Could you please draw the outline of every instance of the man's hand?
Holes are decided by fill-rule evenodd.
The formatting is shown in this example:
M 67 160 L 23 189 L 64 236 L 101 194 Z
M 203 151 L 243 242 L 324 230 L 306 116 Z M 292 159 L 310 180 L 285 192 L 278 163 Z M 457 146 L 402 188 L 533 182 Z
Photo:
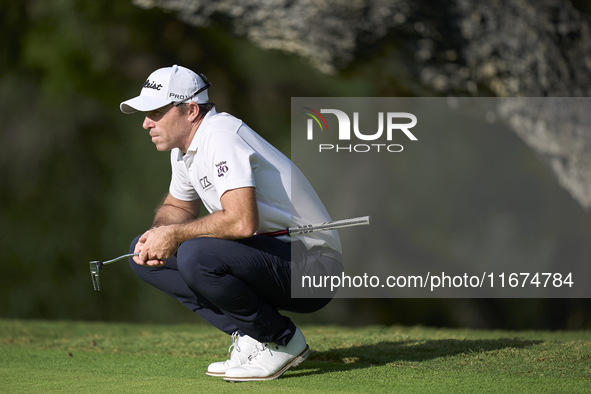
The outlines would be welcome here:
M 245 187 L 226 191 L 220 198 L 222 209 L 196 220 L 199 213 L 199 200 L 184 202 L 168 195 L 158 210 L 154 222 L 158 227 L 149 230 L 142 235 L 136 245 L 134 253 L 140 253 L 132 259 L 137 263 L 144 266 L 157 267 L 164 265 L 166 260 L 176 253 L 181 243 L 193 238 L 202 237 L 212 237 L 224 239 L 239 239 L 252 236 L 258 228 L 258 209 L 256 199 L 256 191 L 254 187 Z
M 139 239 L 134 251 L 136 253 L 141 253 L 137 256 L 134 256 L 133 259 L 137 264 L 145 266 L 156 267 L 164 265 L 166 260 L 175 254 L 179 246 L 179 242 L 176 241 L 175 235 L 172 224 L 171 226 L 163 226 L 151 229 L 144 233 Z

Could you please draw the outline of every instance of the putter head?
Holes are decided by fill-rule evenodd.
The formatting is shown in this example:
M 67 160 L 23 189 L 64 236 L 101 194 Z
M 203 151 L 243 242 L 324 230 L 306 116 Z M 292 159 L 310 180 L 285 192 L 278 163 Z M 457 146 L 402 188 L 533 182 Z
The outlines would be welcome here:
M 93 261 L 91 262 L 90 263 L 90 272 L 94 290 L 96 291 L 100 291 L 99 271 L 102 265 L 100 261 Z

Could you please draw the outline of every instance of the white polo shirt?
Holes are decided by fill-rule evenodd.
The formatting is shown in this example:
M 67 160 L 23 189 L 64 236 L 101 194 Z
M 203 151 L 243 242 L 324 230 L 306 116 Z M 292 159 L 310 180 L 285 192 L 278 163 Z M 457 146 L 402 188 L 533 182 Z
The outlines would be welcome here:
M 244 187 L 255 187 L 259 219 L 258 233 L 277 231 L 293 226 L 327 222 L 331 219 L 315 191 L 302 173 L 289 159 L 240 120 L 226 113 L 217 113 L 214 108 L 207 113 L 199 127 L 186 154 L 175 148 L 171 152 L 172 177 L 170 187 L 170 194 L 179 200 L 188 201 L 200 199 L 210 213 L 222 210 L 220 198 L 226 191 Z M 318 245 L 341 252 L 340 240 L 336 230 L 299 235 L 292 237 L 302 241 L 308 249 Z M 291 237 L 280 237 L 284 242 L 291 242 Z

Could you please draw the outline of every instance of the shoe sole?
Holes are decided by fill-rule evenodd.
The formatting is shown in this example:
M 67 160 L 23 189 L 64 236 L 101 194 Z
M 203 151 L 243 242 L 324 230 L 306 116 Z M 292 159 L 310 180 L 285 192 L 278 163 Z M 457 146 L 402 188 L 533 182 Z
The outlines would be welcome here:
M 223 377 L 225 376 L 225 372 L 215 373 L 216 372 L 211 372 L 207 371 L 206 374 L 207 376 L 218 377 Z
M 225 376 L 224 380 L 232 382 L 257 381 L 272 380 L 278 378 L 290 368 L 299 366 L 303 362 L 311 355 L 311 351 L 308 345 L 307 345 L 303 352 L 302 352 L 297 356 L 289 362 L 282 368 L 274 374 L 266 377 L 231 377 Z

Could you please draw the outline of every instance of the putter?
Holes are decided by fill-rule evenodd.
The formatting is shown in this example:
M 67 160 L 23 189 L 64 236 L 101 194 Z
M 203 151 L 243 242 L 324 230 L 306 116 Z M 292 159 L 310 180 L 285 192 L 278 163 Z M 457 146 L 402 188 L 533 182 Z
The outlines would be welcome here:
M 103 265 L 110 264 L 123 259 L 137 255 L 140 253 L 133 253 L 131 254 L 126 254 L 118 257 L 114 259 L 102 262 L 98 261 L 94 261 L 90 262 L 90 272 L 94 290 L 96 291 L 100 291 L 100 287 L 99 272 Z
M 311 225 L 297 226 L 278 231 L 265 233 L 258 233 L 254 235 L 276 236 L 289 235 L 300 235 L 313 232 L 331 230 L 348 227 L 364 225 L 368 225 L 372 222 L 369 216 L 363 216 L 365 217 L 360 217 L 334 221 L 315 224 Z M 103 265 L 109 264 L 132 256 L 139 255 L 139 253 L 133 253 L 131 254 L 126 254 L 105 262 L 95 261 L 90 262 L 90 271 L 93 284 L 94 290 L 100 291 L 99 271 Z

